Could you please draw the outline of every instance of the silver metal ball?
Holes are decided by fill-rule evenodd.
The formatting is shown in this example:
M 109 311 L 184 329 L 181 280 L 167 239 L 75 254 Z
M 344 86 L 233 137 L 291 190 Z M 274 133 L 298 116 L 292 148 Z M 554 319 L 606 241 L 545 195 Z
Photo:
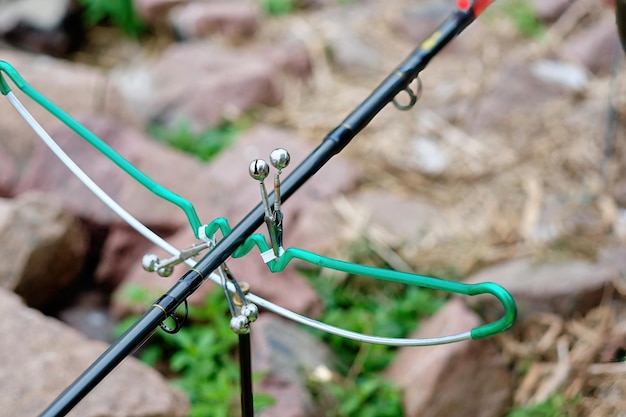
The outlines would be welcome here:
M 249 303 L 241 307 L 241 314 L 245 316 L 250 321 L 248 322 L 253 322 L 257 320 L 259 315 L 259 310 L 258 308 L 255 304 Z
M 245 334 L 249 333 L 249 320 L 244 315 L 240 315 L 231 318 L 230 323 L 230 327 L 233 332 L 237 334 Z
M 157 255 L 152 253 L 148 253 L 143 256 L 141 262 L 143 269 L 147 271 L 148 272 L 155 272 L 158 264 L 160 260 Z
M 276 169 L 281 170 L 289 165 L 290 161 L 290 156 L 289 152 L 285 149 L 281 148 L 275 148 L 270 154 L 270 162 Z
M 166 267 L 161 267 L 157 269 L 157 274 L 162 277 L 168 277 L 172 275 L 174 269 L 173 266 L 164 266 Z
M 249 173 L 252 178 L 259 181 L 263 181 L 269 174 L 269 170 L 270 170 L 269 166 L 265 160 L 259 159 L 255 159 L 250 163 L 249 168 Z

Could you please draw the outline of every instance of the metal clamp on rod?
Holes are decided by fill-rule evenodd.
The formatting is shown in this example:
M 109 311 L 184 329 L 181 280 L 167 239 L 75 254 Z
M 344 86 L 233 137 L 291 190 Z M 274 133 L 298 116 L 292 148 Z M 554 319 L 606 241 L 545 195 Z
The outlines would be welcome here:
M 267 227 L 272 251 L 262 254 L 263 258 L 266 263 L 279 257 L 284 253 L 283 244 L 283 214 L 281 208 L 281 183 L 280 176 L 283 168 L 287 167 L 290 161 L 290 155 L 285 149 L 277 148 L 272 151 L 270 155 L 270 162 L 277 170 L 274 176 L 274 205 L 271 204 L 264 181 L 269 174 L 269 165 L 262 159 L 256 159 L 251 162 L 249 166 L 249 173 L 252 178 L 259 181 L 262 200 L 262 204 L 264 209 L 264 221 Z
M 143 269 L 149 272 L 155 272 L 162 277 L 169 277 L 173 272 L 174 266 L 179 264 L 200 254 L 204 250 L 213 246 L 213 241 L 207 241 L 199 244 L 195 244 L 188 248 L 181 250 L 178 255 L 162 260 L 156 254 L 150 253 L 144 255 L 141 262 Z

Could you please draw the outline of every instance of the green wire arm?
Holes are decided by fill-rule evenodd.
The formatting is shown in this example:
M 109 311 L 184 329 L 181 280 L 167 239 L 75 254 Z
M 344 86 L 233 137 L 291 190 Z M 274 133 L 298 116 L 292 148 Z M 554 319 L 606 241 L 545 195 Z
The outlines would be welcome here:
M 274 273 L 283 271 L 292 260 L 297 259 L 319 267 L 367 277 L 437 290 L 469 296 L 474 296 L 484 294 L 491 294 L 503 305 L 504 315 L 497 321 L 477 327 L 471 330 L 471 339 L 478 339 L 488 337 L 504 331 L 511 327 L 517 316 L 517 307 L 513 298 L 507 290 L 495 283 L 489 282 L 473 284 L 469 284 L 449 281 L 421 275 L 355 264 L 322 256 L 299 248 L 288 248 L 280 257 L 267 263 L 269 270 Z M 256 246 L 262 254 L 271 248 L 262 234 L 253 234 L 233 253 L 233 257 L 238 258 L 246 255 Z M 205 227 L 206 236 L 213 236 L 219 230 L 224 237 L 232 231 L 226 218 L 218 218 Z

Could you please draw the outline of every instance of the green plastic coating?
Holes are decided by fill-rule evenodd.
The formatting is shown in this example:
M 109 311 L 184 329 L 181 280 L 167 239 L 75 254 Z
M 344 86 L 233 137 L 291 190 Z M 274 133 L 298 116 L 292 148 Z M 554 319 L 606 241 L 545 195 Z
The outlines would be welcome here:
M 294 258 L 322 268 L 335 270 L 362 276 L 453 293 L 470 296 L 485 294 L 491 294 L 503 305 L 504 315 L 497 321 L 480 326 L 471 330 L 471 339 L 481 339 L 504 331 L 511 327 L 517 316 L 517 307 L 515 301 L 508 291 L 498 284 L 489 282 L 473 284 L 459 283 L 421 275 L 355 264 L 322 256 L 299 248 L 287 248 L 282 256 L 267 263 L 269 270 L 274 273 L 283 271 Z M 271 249 L 263 235 L 255 234 L 247 238 L 241 246 L 233 253 L 233 257 L 242 257 L 251 251 L 256 246 L 262 253 Z M 213 236 L 219 229 L 224 236 L 229 234 L 231 229 L 226 219 L 218 218 L 205 227 L 206 236 Z
M 94 134 L 27 83 L 11 65 L 4 61 L 0 61 L 0 71 L 5 72 L 8 76 L 22 92 L 60 120 L 128 174 L 146 188 L 159 197 L 168 201 L 182 209 L 186 216 L 194 234 L 198 239 L 198 230 L 202 224 L 192 204 L 187 200 L 157 183 L 129 162 Z M 0 81 L 1 92 L 5 95 L 11 90 L 2 77 Z
M 0 92 L 4 95 L 6 96 L 11 90 L 9 85 L 8 85 L 6 81 L 2 75 L 2 73 L 0 73 Z

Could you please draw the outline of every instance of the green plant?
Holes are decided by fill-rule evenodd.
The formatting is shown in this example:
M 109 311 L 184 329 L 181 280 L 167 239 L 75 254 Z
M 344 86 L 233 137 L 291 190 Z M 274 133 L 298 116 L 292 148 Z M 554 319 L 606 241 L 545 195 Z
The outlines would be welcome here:
M 397 417 L 403 415 L 400 392 L 388 381 L 377 375 L 360 376 L 356 381 L 345 379 L 338 381 L 334 380 L 328 381 L 311 381 L 309 387 L 316 401 L 327 417 Z
M 203 161 L 207 161 L 211 159 L 234 142 L 238 135 L 244 130 L 247 125 L 247 120 L 243 119 L 237 122 L 223 121 L 216 126 L 199 133 L 194 132 L 189 122 L 185 120 L 181 121 L 173 127 L 158 125 L 149 126 L 148 132 L 153 138 L 172 147 L 194 155 L 199 159 Z
M 137 37 L 145 31 L 145 26 L 141 21 L 135 12 L 132 0 L 79 0 L 84 7 L 83 18 L 85 24 L 89 27 L 95 26 L 105 20 L 120 28 L 125 33 L 130 36 Z
M 261 8 L 269 15 L 283 15 L 291 13 L 295 11 L 297 7 L 297 0 L 260 0 Z
M 237 344 L 237 336 L 230 330 L 227 303 L 221 289 L 217 288 L 208 294 L 205 304 L 201 307 L 189 307 L 188 321 L 176 335 L 157 331 L 150 344 L 140 353 L 140 359 L 149 365 L 160 369 L 170 378 L 173 384 L 187 393 L 191 403 L 191 417 L 202 417 L 206 416 L 225 417 L 237 415 L 239 407 L 239 364 L 233 357 Z M 255 392 L 254 398 L 255 408 L 261 409 L 271 404 L 273 400 L 269 395 Z M 129 327 L 137 318 L 126 319 L 119 327 L 120 332 Z M 135 299 L 141 297 L 141 289 L 135 288 L 131 293 Z M 149 295 L 145 291 L 144 295 L 147 300 Z
M 445 301 L 431 290 L 375 280 L 357 276 L 348 276 L 341 278 L 330 276 L 320 276 L 319 270 L 307 270 L 303 272 L 313 284 L 323 300 L 324 308 L 321 320 L 329 324 L 347 328 L 355 331 L 392 337 L 404 337 L 417 327 L 418 318 L 433 314 Z M 360 343 L 325 333 L 318 333 L 318 337 L 327 342 L 339 359 L 339 367 L 344 376 L 341 380 L 320 383 L 313 388 L 313 394 L 318 399 L 320 407 L 331 416 L 338 417 L 357 416 L 361 417 L 378 416 L 402 416 L 401 399 L 401 392 L 393 387 L 380 373 L 393 359 L 396 349 L 386 346 Z
M 307 275 L 322 298 L 324 309 L 321 321 L 360 332 L 382 335 L 389 337 L 404 337 L 414 330 L 420 317 L 431 315 L 443 304 L 444 300 L 431 290 L 375 280 L 357 276 L 348 276 L 342 279 L 330 276 L 318 276 L 318 271 L 307 271 Z M 324 333 L 319 335 L 339 356 L 342 363 L 352 367 L 351 375 L 381 371 L 388 365 L 393 357 L 395 349 L 387 346 L 364 344 Z
M 545 27 L 541 21 L 538 18 L 530 1 L 526 0 L 511 0 L 507 2 L 502 2 L 501 6 L 504 13 L 512 19 L 518 31 L 523 35 L 528 37 L 539 38 L 545 33 Z
M 572 417 L 576 415 L 574 409 L 578 402 L 578 398 L 567 398 L 561 395 L 557 394 L 552 396 L 543 402 L 535 405 L 523 406 L 517 407 L 507 414 L 507 417 Z

